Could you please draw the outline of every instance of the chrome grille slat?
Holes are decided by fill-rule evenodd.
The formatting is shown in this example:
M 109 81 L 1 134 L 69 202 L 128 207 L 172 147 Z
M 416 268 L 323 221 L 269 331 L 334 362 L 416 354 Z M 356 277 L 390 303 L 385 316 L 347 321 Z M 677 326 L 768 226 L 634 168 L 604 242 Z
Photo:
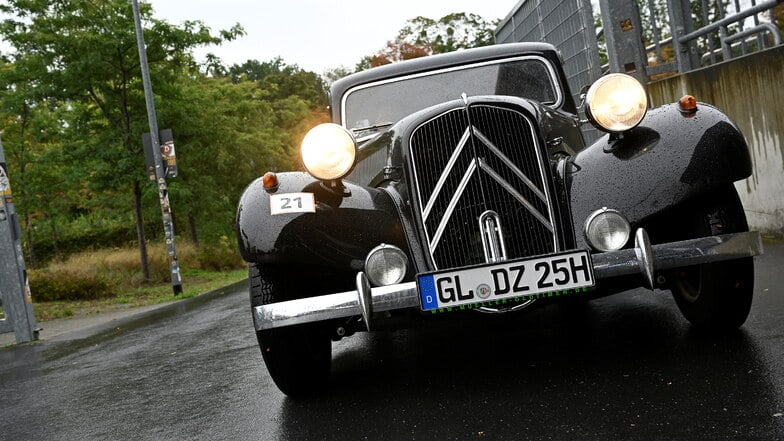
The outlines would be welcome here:
M 442 173 L 437 182 L 433 192 L 423 212 L 423 219 L 426 220 L 443 186 L 446 179 L 451 172 L 460 154 L 469 140 L 470 134 L 470 129 L 466 128 L 464 133 L 457 147 L 451 156 L 447 164 L 445 169 Z
M 548 230 L 553 231 L 553 226 L 529 201 L 518 192 L 494 170 L 490 167 L 480 158 L 479 163 L 479 167 L 493 178 L 516 199 L 524 206 L 528 209 L 531 214 L 545 226 Z
M 476 169 L 476 161 L 472 160 L 462 179 L 455 193 L 451 199 L 446 209 L 445 214 L 430 244 L 430 249 L 432 253 L 435 249 L 452 214 L 466 187 L 470 181 Z
M 500 158 L 508 162 L 509 167 L 529 188 L 541 200 L 546 203 L 546 197 L 544 193 L 537 188 L 533 182 L 526 176 L 523 173 L 518 167 L 514 166 L 514 163 L 505 156 L 498 148 L 494 146 L 492 142 L 479 131 L 475 129 L 474 133 L 480 140 Z
M 422 231 L 427 239 L 434 267 L 442 269 L 486 262 L 485 253 L 478 218 L 488 210 L 495 212 L 504 228 L 504 244 L 509 259 L 558 251 L 557 227 L 550 194 L 550 173 L 544 152 L 539 144 L 533 123 L 523 111 L 486 104 L 474 104 L 448 111 L 422 124 L 413 131 L 410 141 L 411 156 L 414 174 L 414 196 L 419 202 Z

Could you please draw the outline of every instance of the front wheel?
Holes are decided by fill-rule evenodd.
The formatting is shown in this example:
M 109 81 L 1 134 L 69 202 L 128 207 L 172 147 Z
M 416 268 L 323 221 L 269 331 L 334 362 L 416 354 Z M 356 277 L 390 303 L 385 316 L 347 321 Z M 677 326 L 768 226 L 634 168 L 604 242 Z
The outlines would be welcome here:
M 267 368 L 271 377 L 279 389 L 288 396 L 295 398 L 311 395 L 325 388 L 328 382 L 331 366 L 331 338 L 320 323 L 312 323 L 265 330 L 256 332 L 258 342 Z M 283 267 L 250 263 L 249 268 L 251 307 L 299 298 L 307 294 L 306 279 Z
M 697 328 L 715 330 L 729 330 L 738 328 L 744 323 L 749 313 L 752 301 L 754 276 L 754 266 L 752 257 L 678 269 L 671 276 L 671 289 L 676 302 L 683 315 Z M 687 221 L 694 237 L 749 231 L 741 202 L 732 185 L 715 192 L 709 197 L 690 208 Z

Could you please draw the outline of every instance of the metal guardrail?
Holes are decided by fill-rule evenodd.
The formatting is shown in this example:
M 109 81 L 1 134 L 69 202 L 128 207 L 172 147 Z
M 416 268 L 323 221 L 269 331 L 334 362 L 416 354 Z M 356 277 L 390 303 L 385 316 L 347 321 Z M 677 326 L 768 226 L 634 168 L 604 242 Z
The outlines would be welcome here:
M 661 45 L 674 44 L 677 61 L 677 71 L 683 73 L 710 63 L 716 63 L 716 57 L 720 55 L 722 60 L 732 59 L 736 48 L 740 46 L 742 55 L 746 53 L 748 45 L 754 43 L 754 40 L 746 40 L 747 37 L 756 36 L 756 49 L 760 51 L 765 45 L 764 33 L 769 33 L 772 37 L 774 45 L 780 45 L 782 41 L 781 31 L 772 23 L 759 22 L 758 14 L 769 10 L 782 3 L 782 0 L 769 0 L 756 4 L 755 0 L 751 0 L 751 6 L 741 11 L 740 1 L 735 1 L 735 13 L 727 16 L 722 8 L 718 12 L 720 19 L 698 29 L 693 29 L 689 0 L 668 0 L 667 4 L 670 20 L 670 26 L 675 36 L 674 43 L 672 38 L 656 42 L 646 47 L 646 51 L 656 50 L 657 59 L 661 59 Z M 707 38 L 708 52 L 697 57 L 697 40 L 718 31 L 720 48 L 714 49 L 713 39 Z M 737 23 L 741 30 L 732 35 L 728 35 L 728 27 Z M 754 26 L 743 30 L 743 23 L 750 17 L 754 17 Z M 708 8 L 707 2 L 703 0 L 702 5 L 704 11 Z M 703 18 L 706 22 L 709 18 L 705 13 Z M 658 30 L 654 23 L 655 33 L 658 37 Z M 662 73 L 660 67 L 656 73 Z

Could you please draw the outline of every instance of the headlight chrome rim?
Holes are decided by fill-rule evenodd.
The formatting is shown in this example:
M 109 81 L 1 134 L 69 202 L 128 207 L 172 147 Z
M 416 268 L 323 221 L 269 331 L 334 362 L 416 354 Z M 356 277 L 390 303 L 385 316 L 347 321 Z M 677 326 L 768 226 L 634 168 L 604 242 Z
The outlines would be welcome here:
M 315 178 L 326 181 L 333 181 L 341 179 L 351 172 L 355 164 L 357 151 L 357 143 L 353 134 L 342 126 L 332 123 L 322 123 L 310 129 L 303 139 L 301 144 L 300 151 L 302 162 L 306 170 Z
M 633 129 L 642 121 L 647 113 L 648 99 L 644 87 L 634 78 L 628 75 L 619 73 L 612 73 L 604 76 L 592 84 L 586 95 L 585 102 L 586 115 L 593 125 L 600 130 L 611 133 L 620 133 Z
M 584 236 L 589 245 L 595 250 L 602 252 L 616 251 L 621 249 L 628 243 L 631 236 L 631 228 L 630 224 L 624 215 L 617 210 L 604 207 L 595 211 L 589 215 L 585 222 L 583 230 Z M 621 244 L 614 246 L 606 246 L 598 241 L 592 234 L 592 228 L 596 227 L 595 222 L 602 218 L 607 219 L 608 216 L 614 216 L 615 220 L 619 220 L 623 228 L 624 239 L 619 241 L 613 241 Z
M 387 244 L 380 244 L 369 252 L 365 260 L 364 267 L 365 273 L 370 281 L 375 286 L 384 286 L 393 285 L 401 282 L 408 271 L 408 258 L 404 252 L 399 248 L 393 245 Z M 388 258 L 394 259 L 398 259 L 397 277 L 389 278 L 381 278 L 389 275 L 386 270 L 382 275 L 376 270 L 382 267 L 377 267 L 376 259 L 384 259 L 385 264 Z

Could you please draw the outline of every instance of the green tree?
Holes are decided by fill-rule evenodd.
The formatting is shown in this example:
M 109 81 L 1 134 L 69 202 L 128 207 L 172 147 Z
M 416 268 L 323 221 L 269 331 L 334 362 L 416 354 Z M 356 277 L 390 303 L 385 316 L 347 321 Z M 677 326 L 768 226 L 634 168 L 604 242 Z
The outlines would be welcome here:
M 500 20 L 487 20 L 475 14 L 461 12 L 448 14 L 436 20 L 420 16 L 408 21 L 398 34 L 398 38 L 406 43 L 424 48 L 430 54 L 444 53 L 462 49 L 492 45 L 494 41 L 493 32 Z
M 131 2 L 124 0 L 8 0 L 0 9 L 8 17 L 0 25 L 0 33 L 15 49 L 9 55 L 16 71 L 25 74 L 16 76 L 17 82 L 8 87 L 18 90 L 21 86 L 20 78 L 26 78 L 26 95 L 36 102 L 52 99 L 85 113 L 85 132 L 80 133 L 79 150 L 83 158 L 96 167 L 91 173 L 90 182 L 111 191 L 130 190 L 133 195 L 136 228 L 144 277 L 149 278 L 146 257 L 146 242 L 143 225 L 141 183 L 144 178 L 140 137 L 146 125 L 146 114 L 140 78 L 140 71 Z M 239 25 L 214 37 L 203 23 L 197 21 L 185 22 L 180 28 L 153 18 L 150 4 L 141 4 L 141 15 L 146 23 L 145 38 L 155 91 L 163 97 L 178 85 L 172 81 L 183 79 L 183 72 L 196 71 L 190 50 L 197 46 L 221 43 L 241 35 L 243 31 Z
M 300 69 L 297 65 L 287 65 L 282 58 L 278 57 L 265 63 L 255 60 L 249 60 L 241 65 L 236 64 L 227 69 L 227 74 L 234 83 L 249 81 L 257 84 L 259 88 L 265 91 L 265 98 L 271 101 L 280 100 L 295 95 L 315 107 L 327 105 L 326 96 L 326 87 L 323 79 L 314 73 Z
M 436 20 L 420 16 L 410 19 L 398 33 L 397 37 L 387 42 L 384 48 L 372 55 L 364 57 L 356 66 L 356 71 L 404 60 L 435 54 L 449 52 L 456 50 L 490 45 L 494 43 L 493 32 L 500 20 L 487 20 L 478 15 L 461 12 L 448 14 Z

